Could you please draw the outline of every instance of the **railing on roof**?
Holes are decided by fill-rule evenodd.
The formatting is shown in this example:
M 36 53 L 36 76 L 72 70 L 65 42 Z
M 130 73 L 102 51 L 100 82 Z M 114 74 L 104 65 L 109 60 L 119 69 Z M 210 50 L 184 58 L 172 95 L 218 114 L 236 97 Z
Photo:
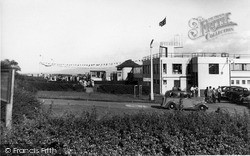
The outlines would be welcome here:
M 225 53 L 221 53 L 205 52 L 207 53 L 201 52 L 203 53 L 168 53 L 168 56 L 165 55 L 165 53 L 157 53 L 152 55 L 153 58 L 170 57 L 168 58 L 183 58 L 200 57 L 224 57 L 237 58 L 235 59 L 240 58 L 250 58 L 250 54 L 233 54 Z M 149 56 L 143 57 L 143 61 L 145 60 L 149 60 L 150 58 L 150 54 Z

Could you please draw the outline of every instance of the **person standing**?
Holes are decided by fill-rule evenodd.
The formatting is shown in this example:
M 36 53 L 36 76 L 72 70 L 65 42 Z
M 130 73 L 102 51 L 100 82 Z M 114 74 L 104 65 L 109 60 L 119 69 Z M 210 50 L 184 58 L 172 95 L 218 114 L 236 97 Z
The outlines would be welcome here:
M 207 103 L 208 99 L 208 87 L 206 87 L 206 89 L 204 91 L 205 100 Z
M 221 100 L 221 93 L 222 91 L 220 86 L 219 85 L 217 91 L 218 97 L 218 101 L 220 104 Z
M 196 86 L 195 85 L 194 90 L 195 97 L 198 97 L 198 87 Z
M 195 89 L 193 85 L 190 89 L 192 97 L 194 97 L 194 95 Z
M 212 89 L 210 85 L 207 92 L 208 100 L 209 101 L 207 102 L 212 103 Z
M 91 86 L 94 87 L 94 80 L 91 79 Z
M 217 90 L 216 92 L 215 88 L 213 88 L 212 93 L 212 97 L 213 103 L 216 103 L 217 95 Z

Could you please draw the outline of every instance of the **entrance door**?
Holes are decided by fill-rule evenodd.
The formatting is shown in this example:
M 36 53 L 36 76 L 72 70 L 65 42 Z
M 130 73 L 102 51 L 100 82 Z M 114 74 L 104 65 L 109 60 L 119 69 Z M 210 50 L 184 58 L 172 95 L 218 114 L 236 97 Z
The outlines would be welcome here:
M 180 80 L 174 80 L 174 87 L 180 88 Z

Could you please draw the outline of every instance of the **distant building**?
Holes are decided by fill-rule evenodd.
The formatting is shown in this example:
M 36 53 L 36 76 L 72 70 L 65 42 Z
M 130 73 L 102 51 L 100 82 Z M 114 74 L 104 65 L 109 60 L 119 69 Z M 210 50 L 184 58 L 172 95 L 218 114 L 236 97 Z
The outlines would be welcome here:
M 106 71 L 100 70 L 90 70 L 90 75 L 92 80 L 97 81 L 105 81 L 106 79 Z
M 130 79 L 133 79 L 134 73 L 135 71 L 135 74 L 138 72 L 136 71 L 141 69 L 141 65 L 140 65 L 136 63 L 130 59 L 131 60 L 126 60 L 126 61 L 115 67 L 117 67 L 117 79 L 118 81 L 122 81 Z

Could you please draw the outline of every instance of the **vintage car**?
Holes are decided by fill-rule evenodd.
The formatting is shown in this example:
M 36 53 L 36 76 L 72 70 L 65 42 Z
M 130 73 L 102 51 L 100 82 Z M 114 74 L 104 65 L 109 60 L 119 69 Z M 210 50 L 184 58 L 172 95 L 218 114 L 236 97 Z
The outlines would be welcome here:
M 240 94 L 244 94 L 248 92 L 248 89 L 240 86 L 232 86 L 228 87 L 228 88 L 225 93 L 226 98 L 231 102 L 236 103 L 234 102 L 238 102 L 236 100 Z
M 170 109 L 185 110 L 202 110 L 204 111 L 208 109 L 208 106 L 206 105 L 204 100 L 200 101 L 196 99 L 198 98 L 191 98 L 191 93 L 190 93 L 183 91 L 177 91 L 169 90 L 171 91 L 167 91 L 164 96 L 161 105 L 162 107 Z

